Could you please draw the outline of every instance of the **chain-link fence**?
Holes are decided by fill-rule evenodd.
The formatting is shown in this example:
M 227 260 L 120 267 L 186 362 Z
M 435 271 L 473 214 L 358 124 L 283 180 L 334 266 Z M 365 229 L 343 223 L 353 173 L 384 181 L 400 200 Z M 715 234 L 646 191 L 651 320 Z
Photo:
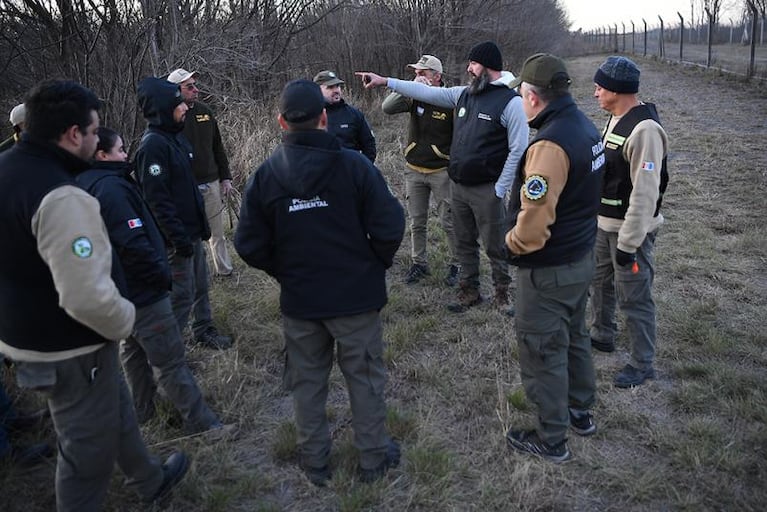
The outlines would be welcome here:
M 723 72 L 767 81 L 767 46 L 765 42 L 765 19 L 755 12 L 740 23 L 729 20 L 729 24 L 719 24 L 708 23 L 693 25 L 680 14 L 676 20 L 666 20 L 658 16 L 657 21 L 642 19 L 640 23 L 624 22 L 583 32 L 582 37 L 589 47 L 596 50 L 619 53 L 631 53 L 646 56 L 655 56 L 663 60 L 677 61 L 685 64 L 717 69 Z

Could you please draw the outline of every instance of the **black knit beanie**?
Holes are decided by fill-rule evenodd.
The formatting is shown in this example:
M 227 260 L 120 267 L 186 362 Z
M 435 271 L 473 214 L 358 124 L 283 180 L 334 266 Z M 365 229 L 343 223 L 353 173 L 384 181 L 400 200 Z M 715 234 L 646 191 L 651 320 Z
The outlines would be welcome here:
M 468 60 L 476 62 L 490 69 L 498 71 L 502 70 L 502 56 L 500 50 L 496 44 L 490 41 L 486 41 L 476 45 L 469 51 Z
M 638 93 L 640 72 L 638 68 L 634 62 L 626 57 L 618 56 L 611 56 L 599 67 L 594 76 L 594 82 L 606 90 L 617 93 L 630 94 Z

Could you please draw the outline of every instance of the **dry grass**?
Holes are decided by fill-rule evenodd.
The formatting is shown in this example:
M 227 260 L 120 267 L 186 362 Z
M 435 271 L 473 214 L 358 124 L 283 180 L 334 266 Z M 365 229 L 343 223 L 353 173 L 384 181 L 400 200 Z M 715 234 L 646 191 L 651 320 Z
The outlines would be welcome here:
M 401 283 L 409 262 L 409 242 L 404 243 L 389 274 L 390 302 L 384 311 L 388 373 L 389 427 L 404 445 L 403 464 L 380 483 L 368 486 L 357 483 L 348 404 L 342 377 L 334 370 L 328 407 L 332 419 L 334 480 L 328 489 L 313 488 L 296 467 L 292 403 L 281 387 L 283 357 L 276 283 L 237 260 L 234 279 L 213 281 L 212 294 L 217 323 L 237 337 L 236 348 L 222 354 L 194 348 L 188 355 L 214 407 L 243 428 L 238 441 L 208 446 L 196 439 L 168 441 L 181 435 L 170 409 L 144 430 L 148 442 L 161 454 L 178 447 L 189 451 L 195 461 L 189 477 L 181 485 L 169 509 L 181 511 L 446 510 L 762 510 L 767 499 L 767 430 L 767 338 L 762 324 L 767 304 L 765 201 L 767 178 L 767 97 L 757 86 L 699 71 L 642 60 L 642 98 L 657 103 L 671 140 L 671 184 L 665 200 L 666 224 L 658 237 L 656 296 L 659 314 L 658 379 L 634 390 L 617 390 L 610 385 L 613 374 L 627 359 L 625 338 L 619 338 L 616 354 L 594 354 L 598 378 L 598 402 L 594 411 L 600 432 L 591 439 L 571 438 L 574 460 L 560 467 L 507 451 L 502 433 L 511 424 L 534 424 L 535 414 L 522 392 L 512 321 L 485 306 L 461 315 L 450 315 L 444 308 L 454 292 L 441 286 L 445 263 L 445 242 L 436 222 L 430 224 L 432 277 L 413 287 Z M 366 107 L 380 143 L 379 165 L 400 198 L 405 194 L 400 152 L 406 118 L 388 118 L 374 110 L 384 93 L 362 93 L 352 101 Z M 50 510 L 53 505 L 53 467 L 22 474 L 10 468 L 0 468 L 3 510 Z M 569 62 L 577 101 L 600 127 L 605 118 L 591 99 L 592 73 L 603 57 L 591 56 Z M 265 154 L 277 138 L 266 128 L 241 136 L 248 155 Z M 116 477 L 107 510 L 135 510 L 138 503 Z M 244 125 L 268 124 L 248 118 Z M 235 150 L 235 162 L 246 160 Z

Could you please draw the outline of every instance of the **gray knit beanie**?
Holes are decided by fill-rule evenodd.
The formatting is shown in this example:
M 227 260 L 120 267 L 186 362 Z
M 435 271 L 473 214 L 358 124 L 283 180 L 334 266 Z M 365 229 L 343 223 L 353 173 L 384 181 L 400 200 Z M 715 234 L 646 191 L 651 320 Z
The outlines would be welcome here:
M 634 62 L 626 57 L 618 56 L 611 56 L 599 67 L 594 76 L 594 82 L 606 90 L 618 93 L 630 94 L 637 93 L 639 88 L 639 83 L 640 71 Z

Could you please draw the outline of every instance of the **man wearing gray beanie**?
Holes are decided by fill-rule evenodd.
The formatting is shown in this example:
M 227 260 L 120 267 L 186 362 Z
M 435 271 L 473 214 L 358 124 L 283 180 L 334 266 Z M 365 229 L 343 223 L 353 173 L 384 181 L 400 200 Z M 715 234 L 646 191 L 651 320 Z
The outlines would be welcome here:
M 506 230 L 504 198 L 511 187 L 518 164 L 527 146 L 529 131 L 520 96 L 510 84 L 514 77 L 509 71 L 502 71 L 502 58 L 500 50 L 494 42 L 486 41 L 473 46 L 468 54 L 467 72 L 470 77 L 469 85 L 444 88 L 431 87 L 415 82 L 382 77 L 372 72 L 357 72 L 367 88 L 386 85 L 394 91 L 410 98 L 444 108 L 456 108 L 448 174 L 451 180 L 452 209 L 457 258 L 461 268 L 457 301 L 448 305 L 449 311 L 459 313 L 483 302 L 479 284 L 480 259 L 478 238 L 491 262 L 492 278 L 495 291 L 493 305 L 504 314 L 513 315 L 507 290 L 511 281 L 503 238 Z
M 656 376 L 653 366 L 656 340 L 656 317 L 651 285 L 655 272 L 654 245 L 658 229 L 664 220 L 660 212 L 662 197 L 668 182 L 666 163 L 668 137 L 661 124 L 654 104 L 641 102 L 638 97 L 640 71 L 634 62 L 622 56 L 610 56 L 597 70 L 594 77 L 596 98 L 600 107 L 611 114 L 603 134 L 606 160 L 595 250 L 597 265 L 591 289 L 591 339 L 593 348 L 605 352 L 614 352 L 616 335 L 615 308 L 616 302 L 626 317 L 626 325 L 631 351 L 630 361 L 614 378 L 615 386 L 621 388 L 635 387 Z

